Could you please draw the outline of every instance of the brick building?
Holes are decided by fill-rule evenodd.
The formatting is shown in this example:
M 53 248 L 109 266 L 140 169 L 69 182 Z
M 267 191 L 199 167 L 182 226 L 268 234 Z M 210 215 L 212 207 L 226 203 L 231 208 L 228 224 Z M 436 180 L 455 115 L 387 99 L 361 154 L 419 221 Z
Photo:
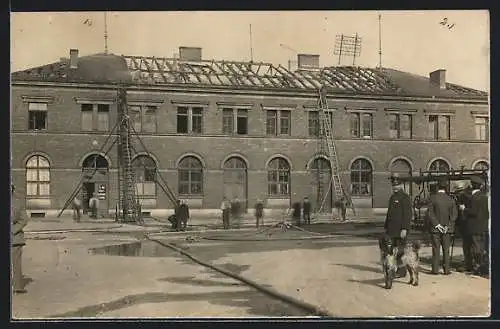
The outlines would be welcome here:
M 318 87 L 326 85 L 343 181 L 358 208 L 386 208 L 390 193 L 389 174 L 395 171 L 408 173 L 423 169 L 440 170 L 449 168 L 489 166 L 489 107 L 486 93 L 446 82 L 445 70 L 435 70 L 428 78 L 390 69 L 376 69 L 352 67 L 320 67 L 317 55 L 298 55 L 298 70 L 294 71 L 270 64 L 261 63 L 203 60 L 200 48 L 180 47 L 179 58 L 171 59 L 103 54 L 79 57 L 78 50 L 70 50 L 70 57 L 44 66 L 12 73 L 11 131 L 12 135 L 12 180 L 26 200 L 27 211 L 33 214 L 50 214 L 60 210 L 82 176 L 82 171 L 91 166 L 93 157 L 102 147 L 116 122 L 117 82 L 126 82 L 129 110 L 136 132 L 147 149 L 135 138 L 137 187 L 144 209 L 158 215 L 169 211 L 171 207 L 167 198 L 153 182 L 155 166 L 180 198 L 188 200 L 191 209 L 216 210 L 224 196 L 246 200 L 250 208 L 257 198 L 265 200 L 266 208 L 288 207 L 291 202 L 308 196 L 317 204 L 318 171 L 323 171 L 328 182 L 329 166 L 324 156 L 318 153 L 318 114 L 317 109 Z M 114 145 L 106 155 L 102 151 L 97 159 L 98 172 L 83 188 L 83 197 L 97 191 L 104 199 L 101 205 L 103 212 L 113 212 L 117 201 L 117 154 Z M 414 193 L 415 188 L 408 185 L 408 191 Z

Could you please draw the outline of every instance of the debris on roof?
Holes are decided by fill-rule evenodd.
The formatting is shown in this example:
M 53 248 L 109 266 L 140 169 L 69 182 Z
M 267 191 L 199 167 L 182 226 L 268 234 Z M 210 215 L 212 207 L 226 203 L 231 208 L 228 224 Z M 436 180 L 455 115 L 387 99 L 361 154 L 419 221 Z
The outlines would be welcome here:
M 171 58 L 146 57 L 142 56 L 122 56 L 99 54 L 80 57 L 77 69 L 70 69 L 68 61 L 64 60 L 59 62 L 27 70 L 12 73 L 12 80 L 35 81 L 46 81 L 83 82 L 94 83 L 128 81 L 136 84 L 159 85 L 183 85 L 253 89 L 261 89 L 318 90 L 323 84 L 332 93 L 347 94 L 374 94 L 389 95 L 485 98 L 488 93 L 448 83 L 445 90 L 430 88 L 429 78 L 391 69 L 381 69 L 344 66 L 340 67 L 325 67 L 320 69 L 291 71 L 280 65 L 258 62 L 219 61 L 213 60 L 187 61 Z

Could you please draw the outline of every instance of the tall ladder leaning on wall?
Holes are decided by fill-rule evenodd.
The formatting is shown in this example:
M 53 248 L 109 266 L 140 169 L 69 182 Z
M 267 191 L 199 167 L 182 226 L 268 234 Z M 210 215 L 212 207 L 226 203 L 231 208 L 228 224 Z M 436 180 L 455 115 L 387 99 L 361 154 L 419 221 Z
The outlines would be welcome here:
M 331 178 L 328 184 L 328 188 L 324 191 L 322 177 L 318 177 L 318 195 L 322 195 L 323 199 L 317 212 L 318 214 L 322 213 L 330 192 L 334 192 L 333 199 L 334 202 L 340 200 L 341 197 L 344 197 L 348 208 L 352 210 L 354 217 L 357 217 L 354 205 L 351 198 L 342 185 L 340 174 L 340 168 L 332 130 L 332 120 L 333 116 L 330 116 L 327 99 L 327 92 L 324 86 L 318 90 L 319 97 L 318 98 L 319 128 L 318 141 L 320 144 L 320 152 L 327 156 L 331 170 Z

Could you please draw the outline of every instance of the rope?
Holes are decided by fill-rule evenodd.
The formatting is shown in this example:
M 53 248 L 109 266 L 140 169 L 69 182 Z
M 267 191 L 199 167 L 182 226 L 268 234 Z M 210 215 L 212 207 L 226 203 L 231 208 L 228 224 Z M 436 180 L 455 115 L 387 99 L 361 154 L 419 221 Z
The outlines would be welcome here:
M 204 261 L 196 257 L 192 254 L 181 249 L 171 244 L 160 241 L 155 239 L 151 239 L 147 234 L 145 238 L 150 241 L 157 243 L 162 246 L 169 248 L 188 258 L 199 265 L 206 267 L 224 275 L 230 277 L 247 285 L 271 297 L 292 305 L 316 316 L 333 317 L 333 315 L 317 306 L 308 303 L 280 293 L 271 289 L 265 287 L 251 280 Z

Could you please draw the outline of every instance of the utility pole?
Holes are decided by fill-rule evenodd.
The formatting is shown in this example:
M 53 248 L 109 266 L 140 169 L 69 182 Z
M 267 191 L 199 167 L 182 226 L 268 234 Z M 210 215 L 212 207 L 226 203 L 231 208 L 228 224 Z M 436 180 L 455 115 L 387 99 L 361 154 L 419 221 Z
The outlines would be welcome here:
M 381 14 L 378 15 L 379 27 L 379 67 L 381 70 L 382 66 L 382 43 L 381 26 Z
M 108 54 L 108 39 L 107 22 L 107 14 L 108 13 L 104 12 L 104 38 L 105 48 L 104 50 L 105 54 Z
M 250 52 L 251 62 L 253 62 L 253 51 L 252 34 L 252 26 L 250 23 L 249 27 L 249 31 L 250 45 Z

